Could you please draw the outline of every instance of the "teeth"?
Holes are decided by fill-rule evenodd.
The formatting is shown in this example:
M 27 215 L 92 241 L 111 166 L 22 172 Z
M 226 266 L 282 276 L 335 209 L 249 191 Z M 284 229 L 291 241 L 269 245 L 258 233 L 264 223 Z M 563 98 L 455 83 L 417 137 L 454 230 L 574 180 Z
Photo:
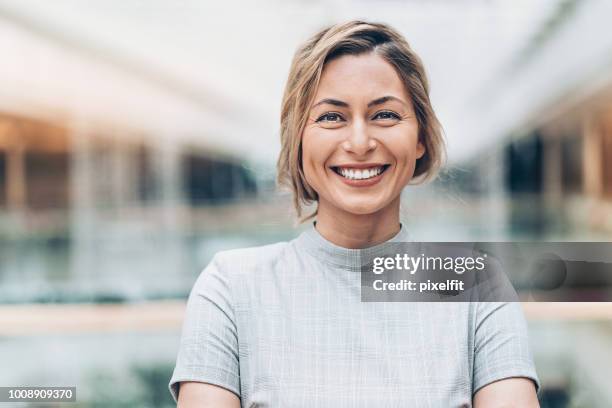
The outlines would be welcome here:
M 382 166 L 368 169 L 357 169 L 337 168 L 342 176 L 349 179 L 358 180 L 368 179 L 374 177 L 378 175 L 382 172 L 383 168 Z

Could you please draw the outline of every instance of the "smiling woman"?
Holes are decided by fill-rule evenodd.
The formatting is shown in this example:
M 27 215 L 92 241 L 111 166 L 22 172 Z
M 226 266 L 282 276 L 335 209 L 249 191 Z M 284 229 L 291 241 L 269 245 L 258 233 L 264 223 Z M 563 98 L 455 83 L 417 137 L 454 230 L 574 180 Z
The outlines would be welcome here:
M 318 33 L 297 50 L 284 96 L 281 117 L 281 133 L 282 147 L 278 162 L 278 178 L 280 184 L 290 186 L 294 192 L 294 202 L 298 216 L 301 216 L 301 206 L 318 200 L 319 191 L 306 181 L 306 160 L 302 163 L 302 154 L 306 154 L 307 145 L 333 136 L 337 141 L 344 136 L 342 149 L 364 155 L 363 148 L 367 156 L 382 138 L 395 145 L 381 147 L 377 153 L 382 150 L 389 154 L 389 147 L 397 148 L 398 143 L 410 143 L 395 151 L 413 150 L 413 144 L 416 150 L 413 155 L 414 168 L 405 175 L 407 181 L 417 182 L 433 178 L 444 160 L 444 147 L 440 126 L 430 102 L 427 78 L 421 61 L 400 34 L 384 25 L 353 22 L 332 27 Z M 316 216 L 316 211 L 301 221 Z M 336 167 L 344 167 L 340 161 Z
M 425 155 L 425 146 L 419 137 L 419 126 L 409 94 L 400 77 L 392 66 L 376 53 L 348 55 L 329 61 L 323 70 L 313 106 L 302 135 L 302 164 L 306 182 L 318 193 L 318 222 L 321 228 L 332 226 L 327 220 L 344 219 L 349 214 L 369 216 L 359 218 L 370 223 L 391 225 L 398 220 L 400 192 L 413 177 L 416 161 Z M 337 233 L 334 226 L 327 234 Z
M 432 178 L 443 161 L 444 146 L 439 125 L 429 99 L 427 82 L 422 63 L 400 34 L 386 25 L 354 21 L 325 28 L 302 45 L 295 55 L 287 83 L 281 111 L 281 152 L 278 162 L 278 181 L 292 190 L 298 218 L 303 204 L 316 202 L 318 210 L 300 220 L 317 219 L 294 240 L 258 247 L 218 252 L 201 274 L 190 294 L 178 357 L 169 389 L 182 407 L 341 407 L 416 406 L 441 407 L 538 406 L 536 391 L 538 381 L 530 354 L 525 321 L 518 303 L 440 303 L 360 302 L 360 273 L 364 260 L 383 254 L 387 243 L 408 241 L 407 231 L 399 219 L 400 194 L 407 185 Z

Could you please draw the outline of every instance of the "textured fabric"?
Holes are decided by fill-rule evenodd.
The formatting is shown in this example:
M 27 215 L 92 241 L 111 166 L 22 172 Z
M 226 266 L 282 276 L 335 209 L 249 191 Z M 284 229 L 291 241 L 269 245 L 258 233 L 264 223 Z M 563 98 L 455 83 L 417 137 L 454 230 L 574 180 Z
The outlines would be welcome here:
M 198 278 L 189 297 L 176 366 L 169 385 L 173 397 L 177 400 L 180 381 L 200 381 L 221 386 L 239 395 L 243 408 L 266 407 L 471 407 L 473 393 L 494 380 L 517 376 L 530 378 L 539 386 L 528 344 L 526 324 L 519 303 L 447 303 L 389 302 L 369 303 L 360 301 L 360 260 L 366 251 L 376 255 L 384 244 L 361 250 L 339 247 L 328 241 L 312 225 L 294 240 L 265 246 L 218 252 Z M 389 242 L 401 242 L 410 240 L 403 227 Z

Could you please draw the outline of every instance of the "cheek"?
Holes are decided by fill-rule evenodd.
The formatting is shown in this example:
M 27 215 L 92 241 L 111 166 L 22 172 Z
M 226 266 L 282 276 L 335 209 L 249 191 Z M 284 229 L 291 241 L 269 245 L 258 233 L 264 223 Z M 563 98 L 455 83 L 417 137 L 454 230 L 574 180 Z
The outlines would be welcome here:
M 312 162 L 321 162 L 326 160 L 334 152 L 334 147 L 333 136 L 325 133 L 324 131 L 319 130 L 317 131 L 305 132 L 302 141 L 303 155 L 309 157 Z
M 321 177 L 321 174 L 324 170 L 324 166 L 326 158 L 325 149 L 321 140 L 321 137 L 315 133 L 305 132 L 302 141 L 302 159 L 303 169 L 307 182 L 314 188 L 319 184 L 318 181 Z
M 302 140 L 302 162 L 304 174 L 308 178 L 311 176 L 313 164 L 312 165 L 313 159 L 313 149 L 314 145 L 312 142 L 312 138 L 308 137 L 304 137 Z
M 392 154 L 400 165 L 409 166 L 413 165 L 417 157 L 418 136 L 417 129 L 411 128 L 402 132 L 398 132 L 394 137 L 389 139 L 390 141 L 388 147 Z

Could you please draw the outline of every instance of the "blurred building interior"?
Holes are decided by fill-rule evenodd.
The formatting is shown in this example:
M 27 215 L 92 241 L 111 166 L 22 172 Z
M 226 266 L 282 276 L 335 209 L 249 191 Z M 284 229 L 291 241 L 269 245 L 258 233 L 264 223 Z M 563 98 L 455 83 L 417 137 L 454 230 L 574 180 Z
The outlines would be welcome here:
M 197 275 L 216 251 L 232 247 L 262 244 L 295 237 L 301 227 L 294 228 L 290 196 L 274 190 L 275 164 L 279 148 L 278 117 L 283 86 L 295 46 L 314 31 L 336 21 L 358 18 L 387 22 L 404 33 L 426 65 L 432 86 L 432 100 L 446 132 L 450 165 L 434 184 L 406 188 L 403 214 L 416 239 L 481 241 L 508 240 L 609 241 L 612 236 L 612 33 L 609 28 L 612 3 L 604 0 L 465 0 L 453 2 L 342 0 L 206 4 L 194 1 L 52 2 L 0 0 L 0 322 L 8 322 L 34 304 L 53 318 L 51 304 L 104 306 L 147 301 L 154 307 L 177 312 L 159 324 L 97 336 L 94 328 L 77 332 L 48 329 L 16 331 L 0 331 L 0 360 L 16 363 L 35 350 L 46 353 L 49 368 L 59 363 L 62 344 L 70 344 L 83 355 L 110 342 L 120 356 L 139 355 L 135 363 L 144 387 L 157 387 L 165 381 L 176 349 L 183 302 Z M 588 310 L 576 318 L 532 304 L 526 309 L 543 386 L 542 407 L 611 407 L 612 315 Z M 100 406 L 125 406 L 112 400 L 113 378 L 129 379 L 127 362 L 106 361 L 99 355 L 83 365 L 108 369 L 107 389 L 83 386 L 88 399 L 109 402 Z M 36 369 L 33 361 L 0 375 L 0 384 L 23 383 Z M 98 382 L 77 372 L 63 375 L 66 381 Z M 149 352 L 135 352 L 144 336 L 153 343 Z M 148 406 L 170 406 L 165 394 Z M 52 381 L 50 370 L 35 379 L 41 383 Z M 142 403 L 144 390 L 125 405 Z M 65 363 L 78 372 L 81 360 Z M 82 322 L 97 318 L 83 314 Z M 100 327 L 116 324 L 108 319 Z

